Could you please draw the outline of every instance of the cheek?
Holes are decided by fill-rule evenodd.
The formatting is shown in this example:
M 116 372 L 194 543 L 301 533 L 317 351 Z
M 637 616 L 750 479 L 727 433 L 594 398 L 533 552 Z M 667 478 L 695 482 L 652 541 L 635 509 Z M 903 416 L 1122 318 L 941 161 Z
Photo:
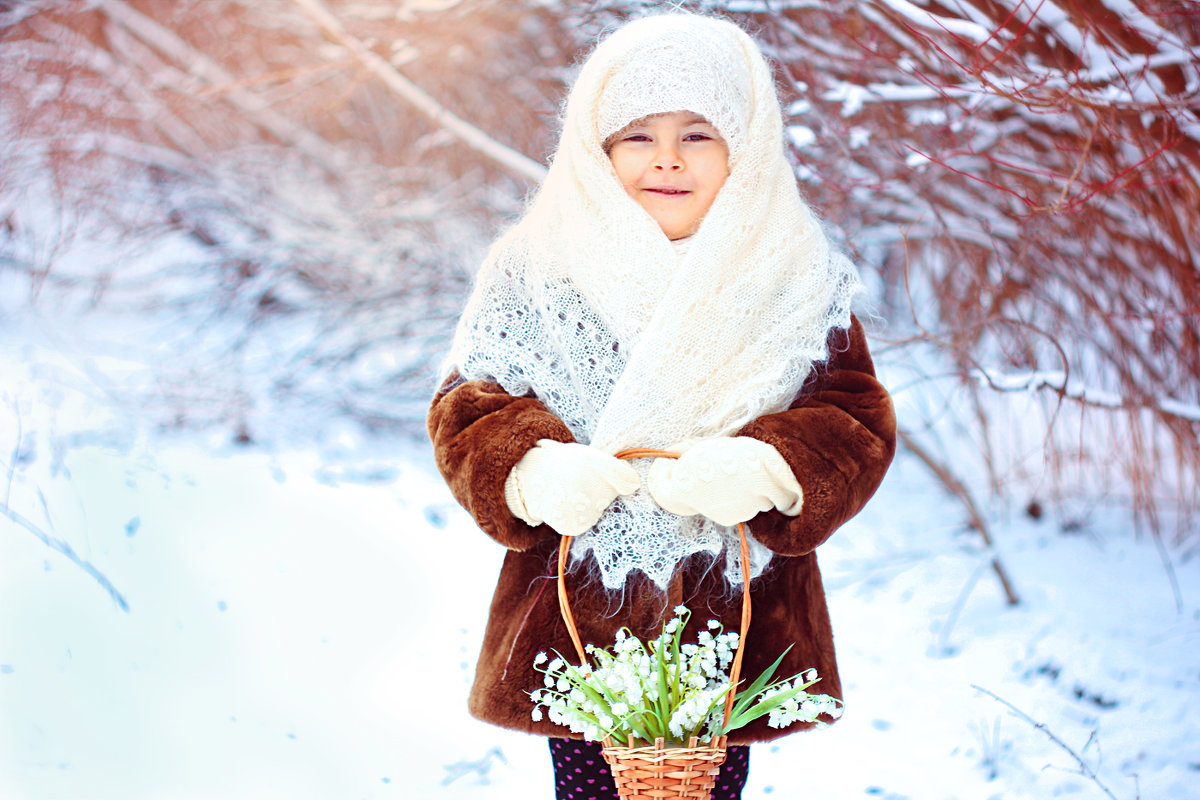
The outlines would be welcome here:
M 728 178 L 729 172 L 726 163 L 722 160 L 712 165 L 707 177 L 711 195 L 714 199 Z
M 698 175 L 702 180 L 707 190 L 714 194 L 723 186 L 729 174 L 728 157 L 724 148 L 717 149 L 715 148 L 704 153 L 702 160 L 695 165 Z
M 619 181 L 628 192 L 629 184 L 633 183 L 637 177 L 637 171 L 632 159 L 615 151 L 609 154 L 609 159 L 613 166 Z

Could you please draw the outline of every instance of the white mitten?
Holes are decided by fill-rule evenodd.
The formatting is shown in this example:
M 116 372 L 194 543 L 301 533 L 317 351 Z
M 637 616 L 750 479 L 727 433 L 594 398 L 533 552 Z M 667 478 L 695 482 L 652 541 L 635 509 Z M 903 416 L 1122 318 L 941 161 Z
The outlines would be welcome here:
M 648 472 L 647 487 L 652 497 L 663 509 L 682 516 L 699 514 L 721 525 L 729 526 L 748 520 L 760 512 L 775 508 L 791 516 L 799 514 L 803 505 L 803 491 L 788 465 L 773 446 L 752 437 L 720 437 L 696 442 L 687 441 L 669 449 L 683 452 L 679 459 L 657 458 Z
M 613 456 L 583 444 L 541 439 L 523 457 L 510 472 L 505 484 L 505 497 L 511 512 L 529 525 L 548 524 L 562 535 L 575 536 L 591 528 L 616 496 L 635 493 L 640 486 L 640 476 L 631 465 Z

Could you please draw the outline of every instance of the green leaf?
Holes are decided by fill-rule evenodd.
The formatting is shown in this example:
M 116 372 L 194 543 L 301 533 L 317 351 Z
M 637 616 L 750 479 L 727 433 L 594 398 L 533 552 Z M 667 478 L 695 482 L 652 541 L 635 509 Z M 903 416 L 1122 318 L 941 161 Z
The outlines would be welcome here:
M 743 726 L 775 709 L 792 698 L 802 695 L 807 695 L 806 686 L 798 686 L 786 692 L 780 693 L 760 702 L 746 710 L 740 715 L 731 718 L 730 722 L 721 733 L 727 733 Z
M 609 699 L 595 688 L 584 674 L 575 665 L 568 665 L 566 672 L 568 680 L 577 688 L 584 692 L 588 699 L 602 708 L 607 715 L 612 716 Z
M 680 662 L 680 651 L 679 653 L 680 641 L 684 628 L 684 623 L 686 614 L 680 621 L 672 638 L 671 645 L 672 663 L 677 666 L 674 678 L 673 694 L 670 705 L 673 707 L 678 705 L 682 700 L 682 689 L 680 685 L 683 672 L 682 666 Z
M 665 723 L 669 723 L 670 715 L 670 700 L 668 692 L 664 649 L 661 645 L 656 649 L 657 663 L 658 705 L 658 718 Z
M 764 689 L 776 670 L 792 647 L 790 644 L 781 654 L 764 672 L 760 674 L 750 686 L 736 694 L 734 707 L 731 715 L 731 719 L 743 711 L 749 705 L 754 702 L 757 697 Z

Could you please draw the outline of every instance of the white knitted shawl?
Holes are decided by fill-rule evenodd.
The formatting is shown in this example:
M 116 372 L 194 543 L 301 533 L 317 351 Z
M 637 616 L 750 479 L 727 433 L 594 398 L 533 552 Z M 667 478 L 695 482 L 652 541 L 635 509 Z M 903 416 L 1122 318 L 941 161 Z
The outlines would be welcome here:
M 769 67 L 752 39 L 730 21 L 673 12 L 628 23 L 603 40 L 586 61 L 568 97 L 560 143 L 545 180 L 522 219 L 491 247 L 459 325 L 448 364 L 466 378 L 495 380 L 510 394 L 533 394 L 567 424 L 577 440 L 611 453 L 630 447 L 667 447 L 684 439 L 730 435 L 758 416 L 787 409 L 815 361 L 825 360 L 829 329 L 849 326 L 851 298 L 861 287 L 854 267 L 832 247 L 800 193 L 785 154 L 781 113 Z M 686 248 L 674 248 L 654 220 L 624 191 L 602 146 L 607 136 L 650 114 L 684 110 L 704 115 L 728 144 L 730 175 Z M 576 538 L 573 558 L 594 554 L 606 586 L 617 588 L 637 568 L 665 589 L 680 559 L 697 552 L 726 553 L 725 575 L 736 587 L 741 575 L 735 533 L 698 516 L 681 518 L 657 507 L 644 487 L 636 496 L 618 498 L 593 529 Z M 760 574 L 771 553 L 752 541 L 751 575 Z M 645 474 L 648 458 L 634 463 Z

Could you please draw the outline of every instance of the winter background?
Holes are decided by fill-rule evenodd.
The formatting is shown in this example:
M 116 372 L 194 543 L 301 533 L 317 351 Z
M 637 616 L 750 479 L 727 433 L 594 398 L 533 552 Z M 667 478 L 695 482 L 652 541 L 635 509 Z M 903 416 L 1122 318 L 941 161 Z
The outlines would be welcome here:
M 551 777 L 544 741 L 485 726 L 466 715 L 465 702 L 501 552 L 456 505 L 433 467 L 421 421 L 455 317 L 489 238 L 517 213 L 550 153 L 559 98 L 588 42 L 617 20 L 668 5 L 634 0 L 359 0 L 51 0 L 0 4 L 0 795 L 4 800 L 550 797 Z M 848 705 L 838 725 L 754 748 L 748 798 L 1200 798 L 1200 481 L 1200 289 L 1194 231 L 1200 230 L 1200 5 L 1187 1 L 872 0 L 674 3 L 735 18 L 753 29 L 776 62 L 801 186 L 858 260 L 872 291 L 872 352 L 898 407 L 902 448 L 871 504 L 820 549 Z

